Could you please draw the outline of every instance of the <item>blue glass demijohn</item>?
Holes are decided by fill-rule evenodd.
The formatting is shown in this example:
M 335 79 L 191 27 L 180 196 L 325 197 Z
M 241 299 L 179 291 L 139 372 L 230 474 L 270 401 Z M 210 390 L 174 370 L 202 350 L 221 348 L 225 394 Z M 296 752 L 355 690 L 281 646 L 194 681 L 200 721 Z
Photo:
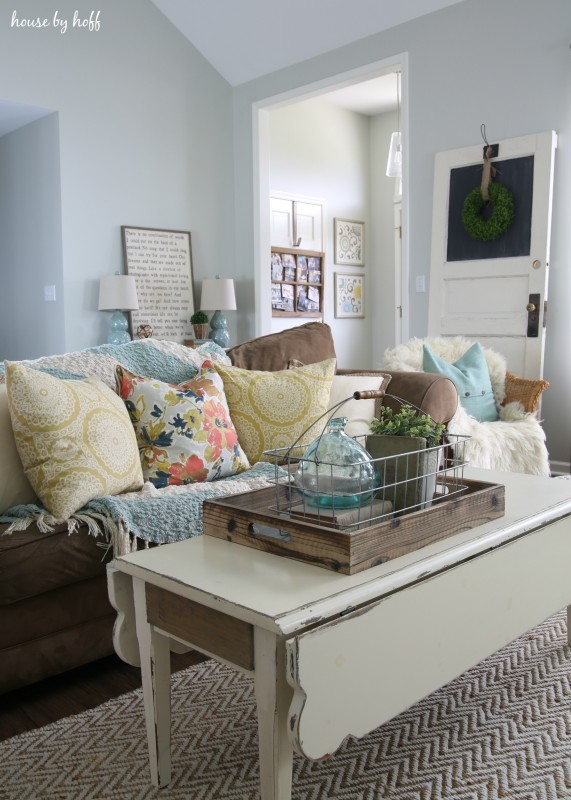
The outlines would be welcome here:
M 332 508 L 353 508 L 370 504 L 376 491 L 380 485 L 380 479 L 371 456 L 362 445 L 345 433 L 344 429 L 348 420 L 345 416 L 329 420 L 323 433 L 309 445 L 297 467 L 295 478 L 295 485 L 307 504 L 315 507 Z

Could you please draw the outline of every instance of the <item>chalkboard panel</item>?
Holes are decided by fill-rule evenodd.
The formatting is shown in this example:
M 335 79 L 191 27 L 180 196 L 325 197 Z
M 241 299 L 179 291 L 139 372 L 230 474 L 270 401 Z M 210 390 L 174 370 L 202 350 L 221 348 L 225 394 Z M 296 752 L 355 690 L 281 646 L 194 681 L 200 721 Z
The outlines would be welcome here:
M 170 340 L 182 343 L 191 330 L 190 318 L 194 311 L 194 298 L 190 233 L 185 231 L 139 228 L 122 226 L 123 247 L 126 271 L 135 277 L 139 309 L 130 313 L 132 333 L 136 334 L 139 324 L 151 324 L 154 338 Z
M 534 157 L 531 155 L 510 159 L 494 161 L 497 172 L 494 180 L 509 189 L 513 196 L 515 207 L 515 218 L 510 228 L 496 240 L 484 241 L 473 238 L 465 230 L 462 220 L 462 210 L 466 196 L 481 183 L 482 164 L 473 165 L 451 169 L 448 218 L 447 262 L 513 257 L 530 254 Z

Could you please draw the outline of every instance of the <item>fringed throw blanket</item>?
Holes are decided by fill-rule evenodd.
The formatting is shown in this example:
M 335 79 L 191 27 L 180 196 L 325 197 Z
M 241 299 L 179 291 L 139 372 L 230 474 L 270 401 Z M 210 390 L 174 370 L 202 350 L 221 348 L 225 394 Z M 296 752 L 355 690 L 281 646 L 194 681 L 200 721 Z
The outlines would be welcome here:
M 71 353 L 42 357 L 34 360 L 17 362 L 64 379 L 80 379 L 88 376 L 98 378 L 115 390 L 115 368 L 118 363 L 132 372 L 166 382 L 177 384 L 194 378 L 199 372 L 204 359 L 229 365 L 230 360 L 223 349 L 211 340 L 195 349 L 187 347 L 179 343 L 149 338 L 118 345 L 107 344 Z M 4 382 L 5 370 L 4 365 L 0 363 L 0 382 Z
M 0 522 L 10 523 L 6 533 L 23 530 L 35 522 L 40 531 L 47 532 L 62 522 L 67 522 L 69 533 L 74 532 L 82 523 L 87 524 L 90 534 L 104 539 L 106 548 L 112 546 L 115 557 L 126 554 L 136 548 L 138 541 L 149 543 L 163 544 L 194 537 L 203 533 L 203 520 L 202 507 L 205 500 L 221 497 L 267 487 L 276 481 L 276 466 L 268 463 L 258 463 L 246 472 L 219 481 L 173 486 L 158 489 L 146 482 L 141 490 L 120 495 L 103 497 L 92 500 L 66 520 L 57 520 L 43 507 L 32 505 L 23 505 L 12 508 L 6 516 L 0 518 Z M 280 476 L 287 474 L 278 468 Z

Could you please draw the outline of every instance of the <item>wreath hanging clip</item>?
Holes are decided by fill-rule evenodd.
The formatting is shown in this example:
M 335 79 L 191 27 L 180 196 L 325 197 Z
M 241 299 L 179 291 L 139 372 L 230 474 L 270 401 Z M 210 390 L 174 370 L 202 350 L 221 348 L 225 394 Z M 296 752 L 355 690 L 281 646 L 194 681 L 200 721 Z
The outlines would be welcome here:
M 495 176 L 496 170 L 490 161 L 491 147 L 487 146 L 485 153 L 481 185 L 472 190 L 465 198 L 462 211 L 462 221 L 465 229 L 472 238 L 487 241 L 496 240 L 509 229 L 515 217 L 515 206 L 512 194 L 506 187 L 490 179 Z M 492 209 L 491 214 L 484 216 L 483 211 L 491 204 Z

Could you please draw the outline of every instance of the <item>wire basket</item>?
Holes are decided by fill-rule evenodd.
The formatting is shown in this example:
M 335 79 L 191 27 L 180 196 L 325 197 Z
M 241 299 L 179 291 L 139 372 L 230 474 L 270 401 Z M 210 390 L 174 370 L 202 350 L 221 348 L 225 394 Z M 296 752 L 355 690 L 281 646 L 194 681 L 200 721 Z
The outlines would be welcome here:
M 275 465 L 274 480 L 276 485 L 275 504 L 269 508 L 278 515 L 296 517 L 341 530 L 356 530 L 396 517 L 426 509 L 437 503 L 441 503 L 469 490 L 464 480 L 465 448 L 469 436 L 446 434 L 442 444 L 427 448 L 425 440 L 417 440 L 402 436 L 366 435 L 351 437 L 367 451 L 364 457 L 351 462 L 318 458 L 316 453 L 308 457 L 308 445 L 298 443 L 306 437 L 307 429 L 292 446 L 266 451 L 264 456 Z M 326 412 L 327 422 L 337 415 L 342 405 L 351 399 L 363 399 L 386 396 L 382 390 L 364 392 L 356 392 Z M 306 490 L 304 476 L 312 472 L 311 492 Z M 348 493 L 342 477 L 351 474 L 351 488 Z M 387 446 L 396 447 L 398 451 L 384 452 Z M 375 483 L 370 482 L 372 470 L 375 475 Z M 400 398 L 395 398 L 398 402 L 407 403 Z M 315 440 L 318 444 L 323 433 Z

